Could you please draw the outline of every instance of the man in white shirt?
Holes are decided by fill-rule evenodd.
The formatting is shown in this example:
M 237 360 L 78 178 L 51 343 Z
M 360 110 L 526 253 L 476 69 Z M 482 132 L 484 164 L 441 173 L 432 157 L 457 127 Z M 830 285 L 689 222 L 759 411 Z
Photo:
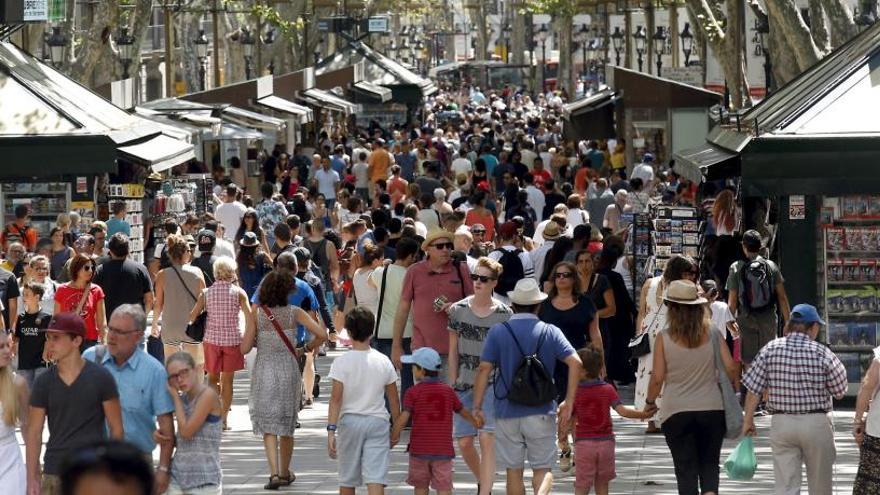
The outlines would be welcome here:
M 532 141 L 526 140 L 523 144 L 520 151 L 521 159 L 521 163 L 525 164 L 529 168 L 530 172 L 533 168 L 535 159 L 539 156 L 533 151 L 534 145 Z
M 215 208 L 215 218 L 221 223 L 224 228 L 223 238 L 232 242 L 241 224 L 242 219 L 247 209 L 243 204 L 235 199 L 238 191 L 236 184 L 229 184 L 226 189 L 225 202 Z
M 473 170 L 473 166 L 471 162 L 467 157 L 468 153 L 466 148 L 462 147 L 459 151 L 459 155 L 452 163 L 451 167 L 454 175 L 463 174 L 467 175 L 469 179 Z
M 531 258 L 534 269 L 534 277 L 540 284 L 540 278 L 543 273 L 546 256 L 554 245 L 556 240 L 562 235 L 558 224 L 551 221 L 545 226 L 542 234 L 544 239 L 544 243 L 533 251 L 529 253 Z
M 654 158 L 651 153 L 645 153 L 641 164 L 635 166 L 630 178 L 640 178 L 644 184 L 649 185 L 653 183 L 655 175 L 653 164 Z
M 340 181 L 339 174 L 330 168 L 330 163 L 329 159 L 322 159 L 321 168 L 315 173 L 313 182 L 317 185 L 319 193 L 324 195 L 327 209 L 331 211 L 334 209 L 335 205 L 337 187 Z
M 543 212 L 545 205 L 545 196 L 543 192 L 534 185 L 534 177 L 530 174 L 526 174 L 523 178 L 526 185 L 525 190 L 528 196 L 528 203 L 535 212 L 538 222 L 543 221 Z
M 359 154 L 354 155 L 355 159 L 354 165 L 352 167 L 352 173 L 355 178 L 355 191 L 367 205 L 369 203 L 369 166 L 366 161 L 368 156 L 367 151 L 363 151 Z

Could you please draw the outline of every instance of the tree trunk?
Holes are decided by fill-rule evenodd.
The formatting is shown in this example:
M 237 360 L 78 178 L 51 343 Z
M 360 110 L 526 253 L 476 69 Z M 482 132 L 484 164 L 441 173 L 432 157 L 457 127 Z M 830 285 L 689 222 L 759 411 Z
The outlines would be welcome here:
M 526 16 L 519 11 L 522 6 L 521 1 L 514 1 L 509 4 L 510 11 L 509 16 L 511 28 L 511 52 L 509 56 L 509 63 L 516 65 L 520 65 L 525 64 L 524 54 L 528 41 L 525 34 L 529 32 L 526 25 Z M 504 24 L 504 20 L 502 20 L 502 27 Z
M 94 11 L 94 16 L 85 34 L 77 39 L 79 46 L 76 51 L 75 60 L 70 68 L 68 75 L 75 80 L 88 86 L 92 86 L 94 73 L 99 61 L 104 57 L 112 53 L 109 42 L 111 36 L 116 3 L 107 1 L 91 4 Z M 74 38 L 69 37 L 69 46 L 77 46 L 72 42 Z
M 776 23 L 788 44 L 792 49 L 797 65 L 797 71 L 802 72 L 817 62 L 822 55 L 811 35 L 810 30 L 803 21 L 793 0 L 768 0 L 766 3 L 768 16 Z
M 569 97 L 573 97 L 575 93 L 574 73 L 572 61 L 572 18 L 569 14 L 562 13 L 555 20 L 559 43 L 557 48 L 559 53 L 558 60 L 558 72 L 557 83 L 558 89 L 565 90 Z
M 781 87 L 800 73 L 793 49 L 789 46 L 785 37 L 781 34 L 782 30 L 777 26 L 778 22 L 774 17 L 770 17 L 770 30 L 767 47 L 770 51 L 772 65 L 773 89 Z
M 821 0 L 809 0 L 809 9 L 811 22 L 810 25 L 810 32 L 817 46 L 822 53 L 827 53 L 830 47 L 830 37 L 826 21 L 825 11 Z
M 199 63 L 195 46 L 193 42 L 198 36 L 200 14 L 186 12 L 179 15 L 178 18 L 177 32 L 179 37 L 181 74 L 188 93 L 197 92 L 201 90 L 201 84 L 199 72 Z M 210 75 L 206 74 L 206 79 L 210 79 Z
M 819 0 L 824 8 L 830 27 L 830 48 L 836 48 L 859 33 L 853 18 L 853 13 L 849 5 L 842 0 Z

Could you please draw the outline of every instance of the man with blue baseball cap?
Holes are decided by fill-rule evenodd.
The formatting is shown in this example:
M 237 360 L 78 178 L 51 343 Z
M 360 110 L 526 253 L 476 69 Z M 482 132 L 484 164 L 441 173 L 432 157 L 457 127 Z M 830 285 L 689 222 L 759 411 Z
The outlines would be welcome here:
M 832 398 L 841 399 L 847 390 L 846 370 L 836 355 L 826 346 L 815 341 L 820 329 L 825 323 L 814 306 L 800 303 L 792 309 L 783 337 L 771 341 L 761 349 L 743 379 L 743 385 L 748 391 L 743 429 L 743 435 L 755 435 L 754 417 L 755 409 L 762 394 L 766 392 L 768 408 L 773 415 L 770 430 L 770 440 L 774 461 L 775 493 L 799 493 L 802 479 L 802 464 L 806 465 L 809 493 L 831 494 L 833 465 L 836 455 L 833 432 L 828 416 L 832 406 Z

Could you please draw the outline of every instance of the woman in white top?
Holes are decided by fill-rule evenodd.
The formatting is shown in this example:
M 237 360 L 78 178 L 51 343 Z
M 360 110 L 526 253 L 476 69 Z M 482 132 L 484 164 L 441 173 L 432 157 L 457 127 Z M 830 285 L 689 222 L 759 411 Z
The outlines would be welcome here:
M 589 224 L 589 215 L 587 211 L 582 208 L 582 199 L 580 195 L 576 194 L 572 194 L 567 199 L 566 204 L 568 208 L 567 219 L 567 226 L 572 229 L 578 225 Z
M 47 257 L 42 255 L 37 255 L 32 257 L 25 268 L 25 273 L 19 281 L 19 287 L 24 287 L 27 282 L 35 282 L 43 285 L 45 290 L 40 302 L 40 309 L 50 314 L 54 313 L 54 296 L 58 284 L 49 277 L 50 271 L 50 263 Z M 24 306 L 23 296 L 19 296 L 18 301 L 18 307 L 20 311 Z
M 880 347 L 873 349 L 874 356 L 870 366 L 865 375 L 858 393 L 855 412 L 853 434 L 860 449 L 860 461 L 853 489 L 853 495 L 868 495 L 880 491 L 880 446 L 880 404 L 875 398 L 880 387 Z
M 24 495 L 27 485 L 26 470 L 15 434 L 17 424 L 24 430 L 27 417 L 27 407 L 29 400 L 29 393 L 25 379 L 12 372 L 12 337 L 4 332 L 0 332 L 0 486 L 4 494 L 15 495 Z
M 663 301 L 664 294 L 670 283 L 676 280 L 687 279 L 695 282 L 698 272 L 698 268 L 692 259 L 681 256 L 674 256 L 668 260 L 664 271 L 662 275 L 647 280 L 641 290 L 639 312 L 636 324 L 636 334 L 640 335 L 647 332 L 651 351 L 655 348 L 655 341 L 658 334 L 667 327 L 666 317 L 667 308 Z M 645 409 L 649 383 L 653 373 L 653 351 L 638 358 L 638 367 L 636 378 L 635 396 L 634 400 L 636 409 Z M 655 416 L 648 424 L 647 433 L 661 433 L 658 426 L 659 416 Z M 660 408 L 660 402 L 659 398 L 656 406 Z
M 381 247 L 375 245 L 371 242 L 367 241 L 364 246 L 364 252 L 361 258 L 361 266 L 354 272 L 353 279 L 354 300 L 356 304 L 368 308 L 375 316 L 378 308 L 378 288 L 370 277 L 373 271 L 381 265 L 383 261 L 383 251 Z

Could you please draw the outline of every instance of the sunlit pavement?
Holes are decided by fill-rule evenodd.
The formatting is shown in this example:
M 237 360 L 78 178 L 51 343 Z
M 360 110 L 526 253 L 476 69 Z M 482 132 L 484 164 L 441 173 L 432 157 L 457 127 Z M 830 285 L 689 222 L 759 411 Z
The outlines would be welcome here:
M 614 417 L 617 439 L 617 479 L 611 484 L 611 494 L 677 494 L 671 457 L 662 435 L 643 435 L 644 423 Z M 224 493 L 235 494 L 268 493 L 262 487 L 268 480 L 268 470 L 261 439 L 251 432 L 247 403 L 249 380 L 247 370 L 237 374 L 233 407 L 229 417 L 230 430 L 224 433 L 221 451 Z M 326 449 L 326 423 L 329 386 L 324 377 L 320 396 L 312 407 L 300 413 L 302 428 L 297 431 L 292 468 L 298 478 L 292 486 L 280 488 L 282 492 L 306 494 L 328 494 L 337 492 L 336 461 L 329 459 Z M 835 434 L 838 459 L 835 470 L 835 494 L 850 494 L 858 462 L 858 449 L 851 437 L 852 409 L 834 413 Z M 756 444 L 759 466 L 754 479 L 748 482 L 728 480 L 722 471 L 720 493 L 772 494 L 773 474 L 768 435 L 770 417 L 758 418 L 758 434 Z M 408 464 L 405 448 L 409 433 L 404 432 L 400 443 L 393 451 L 387 494 L 409 494 L 413 491 L 405 482 Z M 455 488 L 458 493 L 471 494 L 477 491 L 475 480 L 459 456 L 455 463 Z M 564 474 L 556 467 L 554 471 L 554 493 L 573 494 L 574 470 Z M 326 378 L 333 357 L 346 351 L 338 350 L 318 359 L 319 374 Z M 620 390 L 623 402 L 632 403 L 632 386 Z M 500 473 L 493 493 L 504 493 L 504 475 Z M 726 441 L 722 453 L 722 461 L 736 445 L 736 441 Z M 807 494 L 806 483 L 801 493 Z M 367 493 L 363 487 L 358 493 Z

